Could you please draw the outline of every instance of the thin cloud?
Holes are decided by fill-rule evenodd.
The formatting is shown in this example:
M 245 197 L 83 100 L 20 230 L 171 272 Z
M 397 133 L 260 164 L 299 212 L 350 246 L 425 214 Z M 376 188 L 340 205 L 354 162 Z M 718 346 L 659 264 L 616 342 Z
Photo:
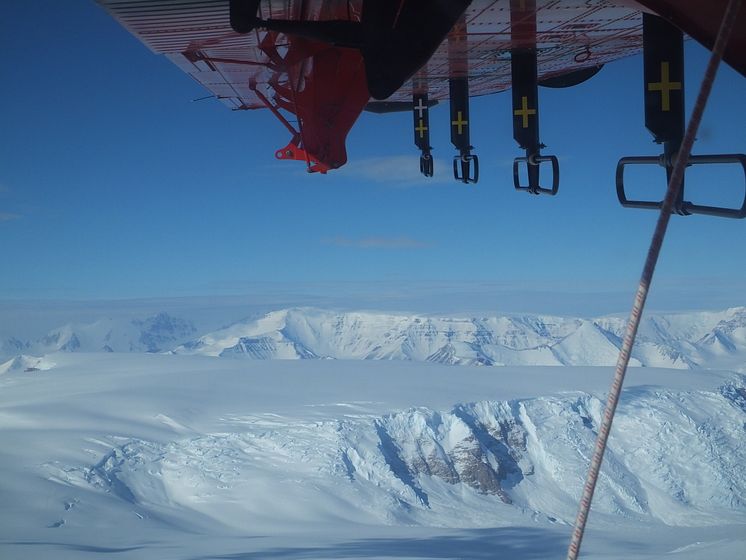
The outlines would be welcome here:
M 324 244 L 342 247 L 348 247 L 366 249 L 421 249 L 429 246 L 429 244 L 419 240 L 407 237 L 368 237 L 356 239 L 341 237 L 335 237 L 321 240 Z
M 419 166 L 419 156 L 413 155 L 382 157 L 353 160 L 334 173 L 348 178 L 389 184 L 399 186 L 425 186 L 453 181 L 451 162 L 438 159 L 434 160 L 434 177 L 427 178 L 420 173 Z
M 18 214 L 10 213 L 0 212 L 0 222 L 5 222 L 14 220 L 18 219 L 22 216 Z

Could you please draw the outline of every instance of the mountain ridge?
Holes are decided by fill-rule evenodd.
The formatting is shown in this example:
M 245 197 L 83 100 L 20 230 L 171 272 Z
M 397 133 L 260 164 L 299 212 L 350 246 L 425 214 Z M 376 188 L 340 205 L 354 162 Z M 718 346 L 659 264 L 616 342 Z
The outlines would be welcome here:
M 397 359 L 463 365 L 615 365 L 626 323 L 623 319 L 611 316 L 589 319 L 543 315 L 509 315 L 493 317 L 458 318 L 399 315 L 370 312 L 337 312 L 308 308 L 292 308 L 272 312 L 257 320 L 236 323 L 224 329 L 212 332 L 173 349 L 172 353 L 260 359 Z M 651 315 L 643 319 L 630 365 L 689 369 L 703 367 L 723 367 L 740 371 L 746 366 L 746 307 L 737 307 L 718 312 Z
M 226 358 L 269 359 L 347 359 L 428 361 L 442 364 L 498 366 L 521 365 L 588 366 L 615 365 L 627 321 L 617 315 L 589 318 L 515 314 L 485 317 L 442 317 L 413 314 L 396 314 L 370 311 L 340 312 L 307 307 L 296 307 L 272 311 L 260 317 L 236 322 L 215 331 L 197 333 L 192 321 L 162 312 L 142 318 L 118 320 L 103 318 L 91 323 L 63 325 L 32 342 L 8 336 L 3 343 L 0 358 L 7 359 L 20 355 L 44 355 L 56 352 L 136 352 L 194 354 Z M 658 314 L 645 315 L 640 328 L 630 364 L 636 366 L 688 369 L 704 368 L 746 371 L 746 307 L 734 307 L 722 311 Z

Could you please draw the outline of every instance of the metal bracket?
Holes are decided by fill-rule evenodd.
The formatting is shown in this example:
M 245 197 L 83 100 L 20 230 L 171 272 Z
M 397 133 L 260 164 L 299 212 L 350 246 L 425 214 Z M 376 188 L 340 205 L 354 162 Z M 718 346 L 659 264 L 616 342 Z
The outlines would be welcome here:
M 430 104 L 427 93 L 415 93 L 413 97 L 412 110 L 413 108 L 414 130 L 414 141 L 416 146 L 421 150 L 420 165 L 420 172 L 426 177 L 432 177 L 434 172 L 433 159 L 431 153 L 429 123 L 429 108 Z
M 470 151 L 474 149 L 470 144 L 469 88 L 468 83 L 468 78 L 462 77 L 449 79 L 449 86 L 451 133 L 451 142 L 460 153 L 453 158 L 453 175 L 455 180 L 465 183 L 473 184 L 478 182 L 479 174 L 478 157 Z
M 531 156 L 515 158 L 513 164 L 513 169 L 514 189 L 521 191 L 526 191 L 532 194 L 546 194 L 552 196 L 557 194 L 559 186 L 559 162 L 557 157 L 552 155 L 535 155 Z M 551 188 L 540 187 L 540 164 L 543 162 L 551 162 L 552 174 L 552 179 Z M 521 185 L 520 180 L 520 163 L 526 163 L 528 178 L 528 185 Z
M 706 164 L 740 164 L 744 173 L 744 197 L 740 208 L 733 208 L 695 204 L 683 199 L 684 188 L 682 183 L 679 197 L 674 207 L 673 212 L 680 215 L 700 214 L 720 217 L 740 219 L 746 218 L 746 154 L 717 154 L 715 155 L 691 155 L 688 161 L 688 166 Z M 617 165 L 616 172 L 616 186 L 617 196 L 622 206 L 630 208 L 655 209 L 660 209 L 663 201 L 653 201 L 631 200 L 626 196 L 624 178 L 625 167 L 632 165 L 658 165 L 665 168 L 669 175 L 672 164 L 671 158 L 662 155 L 660 156 L 636 156 L 621 158 Z
M 684 57 L 682 32 L 663 18 L 643 12 L 643 46 L 645 126 L 652 134 L 656 143 L 663 145 L 663 153 L 659 156 L 634 156 L 620 158 L 616 170 L 616 189 L 618 199 L 623 207 L 647 209 L 660 209 L 663 201 L 630 200 L 625 193 L 624 169 L 631 165 L 658 165 L 666 169 L 667 184 L 671 179 L 673 166 L 682 142 L 685 128 L 684 107 Z M 744 185 L 744 201 L 740 208 L 731 208 L 696 204 L 684 200 L 685 185 L 683 180 L 672 212 L 681 215 L 702 214 L 721 217 L 736 218 L 746 218 L 746 180 Z M 746 154 L 721 154 L 717 155 L 690 155 L 687 166 L 709 164 L 741 164 L 746 179 Z
M 286 160 L 305 161 L 307 166 L 307 171 L 311 173 L 318 172 L 324 175 L 329 171 L 330 167 L 322 162 L 316 157 L 302 147 L 302 137 L 300 132 L 295 129 L 279 111 L 278 107 L 274 106 L 264 94 L 256 88 L 255 84 L 250 84 L 250 88 L 264 104 L 283 124 L 293 135 L 292 139 L 287 146 L 276 151 L 274 156 L 279 160 Z
M 513 164 L 514 189 L 535 194 L 557 195 L 559 187 L 559 162 L 557 156 L 540 154 L 544 147 L 539 138 L 538 58 L 536 40 L 536 18 L 535 1 L 523 2 L 511 1 L 511 33 L 515 47 L 511 51 L 512 110 L 513 136 L 520 148 L 525 150 L 525 157 L 515 158 Z M 539 180 L 540 163 L 550 161 L 552 168 L 552 182 L 550 188 L 542 187 Z M 520 164 L 525 162 L 527 168 L 528 184 L 522 186 L 519 175 Z
M 276 151 L 274 156 L 279 160 L 287 160 L 304 161 L 307 165 L 307 171 L 310 173 L 318 172 L 322 174 L 326 174 L 330 168 L 321 162 L 311 154 L 304 149 L 300 147 L 300 137 L 294 137 L 285 147 Z

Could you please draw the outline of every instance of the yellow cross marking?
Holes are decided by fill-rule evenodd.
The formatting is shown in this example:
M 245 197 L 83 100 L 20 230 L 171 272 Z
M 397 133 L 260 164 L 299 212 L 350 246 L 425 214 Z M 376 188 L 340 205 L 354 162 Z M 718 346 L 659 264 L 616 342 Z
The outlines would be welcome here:
M 419 135 L 420 139 L 424 138 L 424 132 L 428 130 L 428 127 L 424 126 L 424 121 L 420 118 L 418 127 L 415 128 L 415 131 L 419 133 Z
M 514 116 L 522 116 L 522 128 L 528 128 L 528 119 L 529 115 L 535 115 L 537 110 L 528 108 L 528 101 L 527 96 L 522 96 L 522 109 L 514 109 Z
M 673 82 L 669 81 L 669 62 L 665 61 L 661 61 L 661 82 L 648 83 L 648 91 L 661 91 L 661 105 L 662 111 L 666 112 L 670 110 L 670 92 L 674 90 L 681 90 L 682 86 L 681 82 Z
M 462 111 L 458 111 L 457 114 L 457 120 L 451 122 L 452 126 L 454 126 L 458 127 L 458 135 L 462 135 L 463 131 L 463 127 L 468 125 L 468 121 L 463 120 Z

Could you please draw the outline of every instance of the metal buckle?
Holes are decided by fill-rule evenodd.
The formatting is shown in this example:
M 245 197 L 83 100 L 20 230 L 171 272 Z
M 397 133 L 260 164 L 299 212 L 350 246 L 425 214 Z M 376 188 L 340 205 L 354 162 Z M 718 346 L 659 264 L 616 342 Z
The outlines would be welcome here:
M 526 191 L 532 194 L 544 194 L 552 196 L 558 194 L 559 182 L 559 162 L 557 157 L 552 155 L 545 155 L 535 154 L 530 156 L 514 158 L 513 169 L 514 186 L 515 190 Z M 552 184 L 551 188 L 547 188 L 540 186 L 539 176 L 540 174 L 540 164 L 543 162 L 551 162 L 552 172 Z M 519 164 L 526 162 L 529 185 L 521 185 L 519 173 Z
M 426 177 L 432 177 L 434 173 L 434 164 L 433 159 L 430 153 L 423 153 L 420 158 L 420 172 Z
M 479 176 L 479 161 L 477 155 L 468 153 L 453 157 L 453 174 L 455 179 L 466 184 L 473 184 L 478 182 Z M 472 172 L 472 162 L 473 164 L 473 175 Z
M 695 204 L 684 200 L 684 185 L 682 184 L 679 197 L 672 212 L 682 215 L 698 214 L 729 218 L 740 219 L 746 218 L 746 154 L 715 154 L 713 155 L 691 155 L 688 161 L 688 166 L 707 164 L 740 164 L 744 172 L 744 199 L 740 208 L 733 208 Z M 617 164 L 616 173 L 616 189 L 618 199 L 622 206 L 630 208 L 655 209 L 660 209 L 663 201 L 631 200 L 626 196 L 624 178 L 624 168 L 630 165 L 658 165 L 665 168 L 670 172 L 673 162 L 662 155 L 660 156 L 634 156 L 621 158 Z

